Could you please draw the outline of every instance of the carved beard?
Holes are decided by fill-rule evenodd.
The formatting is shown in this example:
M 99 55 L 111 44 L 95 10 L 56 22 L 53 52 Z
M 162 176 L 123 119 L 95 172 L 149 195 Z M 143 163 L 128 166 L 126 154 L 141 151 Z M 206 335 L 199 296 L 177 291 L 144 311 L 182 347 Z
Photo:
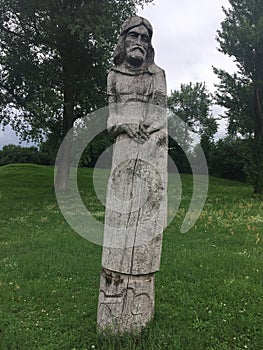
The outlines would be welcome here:
M 131 47 L 126 49 L 127 61 L 132 65 L 137 67 L 142 65 L 146 58 L 147 53 L 145 49 L 141 46 L 136 46 L 138 45 Z

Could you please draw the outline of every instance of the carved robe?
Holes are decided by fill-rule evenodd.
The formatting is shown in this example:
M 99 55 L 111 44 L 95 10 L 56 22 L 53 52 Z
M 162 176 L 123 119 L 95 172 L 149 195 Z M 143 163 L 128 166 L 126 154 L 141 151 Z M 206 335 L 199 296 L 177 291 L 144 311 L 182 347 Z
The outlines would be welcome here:
M 113 150 L 112 168 L 108 184 L 105 219 L 103 256 L 102 265 L 105 269 L 125 274 L 138 275 L 149 274 L 159 270 L 162 244 L 162 234 L 166 225 L 167 205 L 166 195 L 167 185 L 167 130 L 166 107 L 166 85 L 164 71 L 154 64 L 142 70 L 128 70 L 125 65 L 113 67 L 108 76 L 108 88 L 109 112 L 108 127 L 116 138 Z M 121 124 L 140 123 L 147 127 L 153 125 L 155 129 L 151 134 L 148 140 L 140 144 L 121 131 Z

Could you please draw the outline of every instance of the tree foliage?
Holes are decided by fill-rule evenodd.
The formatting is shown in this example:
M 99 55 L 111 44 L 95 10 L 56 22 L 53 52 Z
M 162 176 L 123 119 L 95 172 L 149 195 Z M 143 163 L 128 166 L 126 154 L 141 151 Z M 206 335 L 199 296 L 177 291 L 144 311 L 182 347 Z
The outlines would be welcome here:
M 67 132 L 76 119 L 95 109 L 105 105 L 106 76 L 112 52 L 121 23 L 129 16 L 135 13 L 136 4 L 144 5 L 145 1 L 91 0 L 0 0 L 1 60 L 1 94 L 0 107 L 2 124 L 10 123 L 15 130 L 19 132 L 22 138 L 39 139 L 43 134 L 54 133 L 61 137 Z
M 245 166 L 245 157 L 246 141 L 236 137 L 229 136 L 219 140 L 213 144 L 209 151 L 208 163 L 209 171 L 210 175 L 226 178 L 233 180 L 246 181 Z
M 77 119 L 106 104 L 106 78 L 111 59 L 112 53 L 121 24 L 128 17 L 135 14 L 137 5 L 142 5 L 154 0 L 57 0 L 0 0 L 0 42 L 1 48 L 0 59 L 1 75 L 0 88 L 1 92 L 0 105 L 0 121 L 3 125 L 10 124 L 15 131 L 19 133 L 22 139 L 40 140 L 45 134 L 48 138 L 51 133 L 59 144 Z M 70 142 L 63 151 L 62 163 L 65 168 L 60 167 L 62 189 L 67 187 L 66 180 L 69 169 L 68 156 L 70 149 Z
M 190 82 L 189 84 L 181 84 L 180 90 L 174 90 L 168 98 L 168 107 L 169 111 L 168 118 L 169 134 L 177 140 L 178 144 L 171 138 L 169 138 L 169 153 L 176 163 L 180 172 L 190 172 L 190 165 L 187 159 L 190 155 L 192 142 L 195 135 L 199 137 L 206 156 L 209 157 L 209 152 L 213 139 L 213 137 L 217 130 L 217 124 L 215 119 L 213 118 L 211 110 L 212 104 L 212 98 L 204 83 L 196 83 L 194 84 Z M 187 155 L 184 153 L 190 153 Z
M 197 134 L 201 137 L 206 136 L 209 138 L 213 137 L 217 130 L 217 124 L 215 120 L 212 116 L 211 110 L 212 102 L 211 94 L 207 90 L 205 83 L 198 83 L 192 84 L 191 82 L 188 84 L 181 84 L 180 90 L 174 90 L 168 98 L 168 108 L 170 112 L 169 119 L 171 127 L 172 129 L 173 125 L 173 116 L 175 115 L 179 117 L 191 131 Z M 175 124 L 174 128 L 178 127 Z
M 259 159 L 262 153 L 263 145 L 263 40 L 263 2 L 260 0 L 229 0 L 231 7 L 228 9 L 223 9 L 225 14 L 225 18 L 221 25 L 221 30 L 218 31 L 217 41 L 219 42 L 221 52 L 228 55 L 233 58 L 237 65 L 237 72 L 232 75 L 221 69 L 213 68 L 220 79 L 216 98 L 218 103 L 228 109 L 225 115 L 229 121 L 229 131 L 231 135 L 241 134 L 249 140 L 247 151 L 247 171 L 250 179 L 254 187 L 254 192 L 263 194 L 263 157 Z
M 107 130 L 104 130 L 104 131 L 97 135 L 89 144 L 86 148 L 82 155 L 80 160 L 79 165 L 83 167 L 88 167 L 93 168 L 97 165 L 98 166 L 97 162 L 100 156 L 105 152 L 106 156 L 104 156 L 103 161 L 101 165 L 102 166 L 109 169 L 111 168 L 112 150 L 111 146 L 114 144 L 114 138 L 109 134 Z
M 44 160 L 42 156 L 38 151 L 39 150 L 35 147 L 23 147 L 11 144 L 9 145 L 4 146 L 2 150 L 0 150 L 0 165 L 4 165 L 18 163 L 28 163 L 41 164 Z

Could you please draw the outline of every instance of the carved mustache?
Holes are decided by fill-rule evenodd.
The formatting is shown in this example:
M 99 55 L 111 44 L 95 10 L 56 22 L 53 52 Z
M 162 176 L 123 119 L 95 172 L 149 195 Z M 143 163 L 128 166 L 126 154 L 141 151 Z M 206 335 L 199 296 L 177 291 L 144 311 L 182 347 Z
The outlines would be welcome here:
M 145 54 L 146 51 L 145 50 L 142 46 L 136 45 L 135 45 L 131 47 L 129 51 L 131 52 L 137 50 L 138 48 L 139 52 L 140 50 L 142 54 Z

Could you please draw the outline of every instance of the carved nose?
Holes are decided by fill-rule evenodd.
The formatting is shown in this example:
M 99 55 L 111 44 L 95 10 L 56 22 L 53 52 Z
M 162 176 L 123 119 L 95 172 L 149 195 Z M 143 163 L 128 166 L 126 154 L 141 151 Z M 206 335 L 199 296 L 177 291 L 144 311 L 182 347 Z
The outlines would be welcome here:
M 142 42 L 142 37 L 143 36 L 139 35 L 137 37 L 137 42 L 140 43 Z
M 139 44 L 141 44 L 142 40 L 141 34 L 140 36 L 139 34 L 136 38 L 136 42 Z

